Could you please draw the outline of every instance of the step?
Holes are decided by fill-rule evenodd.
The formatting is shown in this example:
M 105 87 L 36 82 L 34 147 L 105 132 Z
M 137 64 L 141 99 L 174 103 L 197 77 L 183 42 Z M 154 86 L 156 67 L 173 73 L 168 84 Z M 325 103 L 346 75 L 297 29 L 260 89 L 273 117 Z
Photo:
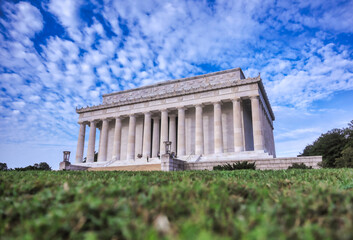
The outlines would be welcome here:
M 147 164 L 145 165 L 132 165 L 122 166 L 104 167 L 92 167 L 87 170 L 90 171 L 161 171 L 161 164 Z

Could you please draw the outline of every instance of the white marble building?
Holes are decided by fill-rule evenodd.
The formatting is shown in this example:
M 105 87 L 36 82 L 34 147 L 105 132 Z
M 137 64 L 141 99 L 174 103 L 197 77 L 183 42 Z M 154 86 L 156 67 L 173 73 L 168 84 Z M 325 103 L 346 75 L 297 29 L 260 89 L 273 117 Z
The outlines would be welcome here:
M 246 78 L 240 68 L 218 72 L 165 82 L 133 89 L 103 95 L 103 103 L 97 106 L 82 108 L 76 110 L 79 115 L 79 122 L 80 126 L 76 156 L 76 165 L 99 166 L 115 166 L 139 164 L 160 163 L 159 154 L 166 152 L 163 142 L 168 140 L 172 142 L 172 152 L 176 153 L 178 159 L 189 161 L 202 161 L 275 158 L 275 150 L 273 134 L 273 122 L 275 118 L 260 77 Z M 98 163 L 93 163 L 96 144 L 98 147 Z M 85 147 L 85 134 L 89 134 L 87 147 Z M 85 148 L 87 160 L 83 163 Z M 99 141 L 96 141 L 96 134 L 99 134 Z

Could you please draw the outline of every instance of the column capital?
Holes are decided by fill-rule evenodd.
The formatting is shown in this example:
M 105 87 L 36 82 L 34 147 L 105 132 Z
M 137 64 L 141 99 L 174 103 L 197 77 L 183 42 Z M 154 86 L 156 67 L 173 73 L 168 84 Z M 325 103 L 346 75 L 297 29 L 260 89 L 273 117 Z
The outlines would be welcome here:
M 148 112 L 143 112 L 144 116 L 149 115 L 151 116 L 151 112 L 147 111 Z
M 175 118 L 176 116 L 176 114 L 169 114 L 168 117 L 171 118 Z
M 236 97 L 232 99 L 233 104 L 235 102 L 241 102 L 242 101 L 241 97 Z
M 104 122 L 108 122 L 114 118 L 108 117 L 104 118 L 102 118 L 101 121 Z
M 253 95 L 248 97 L 250 97 L 250 99 L 259 99 L 259 95 Z
M 89 125 L 93 123 L 96 124 L 98 124 L 100 120 L 98 119 L 93 119 L 95 120 L 90 120 L 89 123 Z
M 116 115 L 115 118 L 118 118 L 123 119 L 129 117 L 129 115 L 127 114 L 124 114 L 120 115 Z
M 177 107 L 178 110 L 186 110 L 186 107 L 184 106 L 180 106 L 182 107 Z
M 106 122 L 110 123 L 108 122 L 113 118 L 103 118 L 99 121 L 102 121 L 102 123 Z
M 164 108 L 166 109 L 161 109 L 160 112 L 167 112 L 168 113 L 169 112 L 168 109 Z
M 153 116 L 152 119 L 155 120 L 159 120 L 160 118 L 160 116 Z
M 197 108 L 202 107 L 200 108 L 204 107 L 204 104 L 202 103 L 198 104 L 196 104 L 194 105 L 196 109 Z
M 223 105 L 223 103 L 220 99 L 220 101 L 215 101 L 211 103 L 214 105 L 218 105 L 216 104 Z

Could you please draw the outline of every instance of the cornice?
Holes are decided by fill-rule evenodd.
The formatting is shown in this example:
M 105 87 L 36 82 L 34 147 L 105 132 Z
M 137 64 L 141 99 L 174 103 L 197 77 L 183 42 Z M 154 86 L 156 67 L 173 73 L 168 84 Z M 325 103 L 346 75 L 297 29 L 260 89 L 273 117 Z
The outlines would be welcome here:
M 236 79 L 225 77 L 222 77 L 210 79 L 208 78 L 194 77 L 195 81 L 191 81 L 186 83 L 182 81 L 171 81 L 169 84 L 165 83 L 162 85 L 152 85 L 148 88 L 144 87 L 120 92 L 103 96 L 112 97 L 113 99 L 109 100 L 105 99 L 102 104 L 96 106 L 92 106 L 83 108 L 76 108 L 76 113 L 83 113 L 98 110 L 127 105 L 145 102 L 186 95 L 204 92 L 226 88 L 239 86 L 257 83 L 261 81 L 260 77 L 241 79 Z M 177 84 L 179 83 L 183 83 L 183 85 Z
M 105 97 L 122 94 L 132 92 L 139 90 L 142 90 L 160 86 L 169 85 L 175 83 L 184 82 L 197 79 L 210 77 L 219 75 L 223 75 L 229 73 L 236 72 L 240 72 L 241 77 L 239 78 L 241 79 L 245 79 L 244 75 L 241 69 L 242 68 L 235 68 L 233 69 L 225 70 L 217 72 L 210 73 L 196 76 L 178 79 L 173 80 L 169 80 L 158 83 L 145 86 L 121 91 L 117 92 L 110 93 L 106 94 L 103 94 L 103 98 Z

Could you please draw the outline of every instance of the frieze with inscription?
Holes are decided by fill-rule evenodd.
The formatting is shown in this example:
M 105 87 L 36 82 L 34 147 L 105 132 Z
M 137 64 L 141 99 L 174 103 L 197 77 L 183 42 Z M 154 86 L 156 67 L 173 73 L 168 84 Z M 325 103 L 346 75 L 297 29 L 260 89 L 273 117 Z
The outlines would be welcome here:
M 260 77 L 241 79 L 233 72 L 216 75 L 177 81 L 166 82 L 162 84 L 153 85 L 131 90 L 114 93 L 103 96 L 103 102 L 101 105 L 84 108 L 75 109 L 79 113 L 110 107 L 121 106 L 129 104 L 148 101 L 186 95 L 194 93 L 206 92 L 212 90 L 225 88 L 253 83 L 261 81 Z

